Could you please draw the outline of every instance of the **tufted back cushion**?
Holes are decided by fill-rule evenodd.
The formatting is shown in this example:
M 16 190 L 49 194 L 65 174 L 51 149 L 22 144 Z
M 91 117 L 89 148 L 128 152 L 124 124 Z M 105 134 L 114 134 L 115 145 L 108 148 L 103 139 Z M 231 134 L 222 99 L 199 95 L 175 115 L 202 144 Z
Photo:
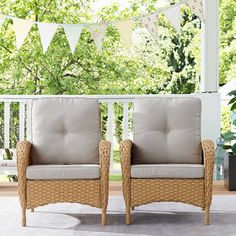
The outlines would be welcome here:
M 198 164 L 202 163 L 201 152 L 201 137 L 200 133 L 201 127 L 201 101 L 197 98 L 155 98 L 151 99 L 137 99 L 134 103 L 134 111 L 133 115 L 134 121 L 134 136 L 133 159 L 133 164 L 163 164 Z
M 99 157 L 100 125 L 100 117 L 98 101 L 94 99 L 49 98 L 47 99 L 37 99 L 32 102 L 32 141 L 33 145 L 31 150 L 32 164 L 93 164 L 98 163 Z

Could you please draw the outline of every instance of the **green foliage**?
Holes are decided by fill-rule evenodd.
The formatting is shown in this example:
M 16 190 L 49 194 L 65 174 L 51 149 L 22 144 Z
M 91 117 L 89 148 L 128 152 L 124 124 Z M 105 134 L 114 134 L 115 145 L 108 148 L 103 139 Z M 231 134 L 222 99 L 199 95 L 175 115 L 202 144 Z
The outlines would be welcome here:
M 115 120 L 115 135 L 117 139 L 117 141 L 119 144 L 122 140 L 122 136 L 123 130 L 122 126 L 123 116 L 123 108 L 122 104 L 116 103 L 114 104 L 115 108 L 114 106 Z
M 0 31 L 0 94 L 126 94 L 191 93 L 198 90 L 199 84 L 199 50 L 200 46 L 199 37 L 200 21 L 192 15 L 187 7 L 183 7 L 182 33 L 178 34 L 163 16 L 159 18 L 160 23 L 158 39 L 156 43 L 145 30 L 141 30 L 139 22 L 135 26 L 134 38 L 140 38 L 139 42 L 135 42 L 129 51 L 121 44 L 119 35 L 115 27 L 109 27 L 105 38 L 102 55 L 97 50 L 88 30 L 83 30 L 75 54 L 71 55 L 68 43 L 62 29 L 58 30 L 46 54 L 43 54 L 37 27 L 32 28 L 23 47 L 18 51 L 14 47 L 15 38 L 10 19 L 4 22 Z M 71 0 L 67 1 L 45 0 L 41 1 L 33 0 L 26 1 L 20 0 L 13 1 L 5 0 L 0 2 L 0 12 L 13 16 L 46 22 L 81 23 L 92 22 L 96 19 L 110 21 L 142 14 L 157 10 L 156 1 L 144 0 L 131 1 L 129 8 L 120 9 L 118 2 L 104 7 L 94 15 L 88 1 Z
M 227 132 L 222 134 L 222 136 L 223 140 L 226 145 L 225 144 L 225 149 L 230 150 L 236 157 L 236 142 L 235 144 L 236 137 L 236 133 L 231 131 L 227 131 Z M 232 97 L 228 104 L 230 105 L 230 110 L 231 112 L 235 112 L 236 110 L 236 90 L 233 90 L 227 95 L 232 96 Z M 233 119 L 232 124 L 236 125 L 236 118 Z
M 230 111 L 235 112 L 236 110 L 236 90 L 231 91 L 228 95 L 232 97 L 231 98 L 229 102 L 228 101 L 228 105 L 231 105 L 230 110 Z
M 221 83 L 225 83 L 235 78 L 236 78 L 236 7 L 235 0 L 221 0 L 220 3 L 220 81 Z
M 164 16 L 159 17 L 158 42 L 153 41 L 148 33 L 144 30 L 140 31 L 140 24 L 136 23 L 135 30 L 141 36 L 139 42 L 134 44 L 130 50 L 125 49 L 121 43 L 117 30 L 113 27 L 109 27 L 104 44 L 104 49 L 102 55 L 97 51 L 88 31 L 84 30 L 79 41 L 75 54 L 71 55 L 69 47 L 62 29 L 58 30 L 46 54 L 43 54 L 37 27 L 32 28 L 23 47 L 18 52 L 15 47 L 15 39 L 11 20 L 7 20 L 0 28 L 0 94 L 128 94 L 133 93 L 137 94 L 162 93 L 191 93 L 199 90 L 200 66 L 200 21 L 187 7 L 182 6 L 182 33 L 177 35 Z M 152 12 L 157 10 L 156 1 L 150 0 L 131 0 L 128 7 L 121 9 L 118 3 L 112 3 L 108 6 L 103 7 L 94 14 L 90 1 L 80 1 L 74 0 L 62 1 L 52 0 L 48 1 L 31 0 L 27 1 L 19 0 L 2 0 L 0 4 L 0 12 L 6 14 L 36 21 L 67 23 L 78 23 L 93 22 L 97 20 L 110 21 Z M 220 0 L 220 44 L 221 48 L 220 55 L 220 81 L 224 83 L 236 77 L 236 8 L 234 0 Z
M 221 110 L 221 132 L 224 133 L 231 129 L 230 116 L 230 107 L 228 106 L 224 107 L 222 107 Z
M 110 181 L 122 181 L 122 176 L 119 174 L 112 174 L 114 175 L 110 175 L 109 178 Z

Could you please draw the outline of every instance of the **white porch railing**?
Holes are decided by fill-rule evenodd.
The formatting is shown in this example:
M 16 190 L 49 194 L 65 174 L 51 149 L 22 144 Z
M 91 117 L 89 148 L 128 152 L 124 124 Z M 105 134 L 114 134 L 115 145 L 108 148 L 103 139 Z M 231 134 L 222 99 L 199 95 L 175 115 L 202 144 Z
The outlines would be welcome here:
M 132 130 L 129 126 L 129 122 L 131 118 L 132 106 L 134 99 L 146 98 L 178 96 L 185 97 L 193 96 L 201 98 L 202 102 L 202 138 L 209 138 L 215 140 L 219 137 L 220 129 L 220 96 L 216 93 L 201 93 L 203 94 L 179 95 L 101 95 L 85 96 L 83 95 L 79 96 L 75 95 L 61 96 L 27 96 L 1 95 L 0 98 L 0 168 L 0 174 L 16 174 L 15 143 L 12 142 L 12 136 L 16 135 L 15 141 L 26 139 L 30 141 L 31 139 L 31 113 L 30 115 L 31 101 L 34 99 L 49 97 L 88 97 L 97 98 L 101 104 L 107 105 L 107 116 L 106 137 L 112 144 L 112 149 L 114 149 L 116 142 L 114 133 L 115 129 L 115 115 L 114 104 L 117 103 L 121 104 L 123 110 L 122 129 L 122 139 L 132 138 Z M 110 158 L 111 168 L 111 173 L 119 173 L 120 169 L 119 165 L 114 163 L 113 158 L 113 151 Z M 13 153 L 13 160 L 9 161 L 4 159 L 6 149 L 11 151 L 11 156 Z M 17 115 L 12 113 L 12 110 L 17 111 Z

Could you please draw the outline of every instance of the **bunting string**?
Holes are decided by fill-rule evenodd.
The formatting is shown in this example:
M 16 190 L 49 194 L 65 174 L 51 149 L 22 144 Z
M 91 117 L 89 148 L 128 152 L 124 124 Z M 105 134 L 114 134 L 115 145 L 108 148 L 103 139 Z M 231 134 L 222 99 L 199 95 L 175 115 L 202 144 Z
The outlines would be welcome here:
M 11 19 L 13 22 L 13 29 L 15 33 L 16 41 L 16 48 L 20 49 L 33 25 L 36 24 L 38 28 L 42 45 L 43 51 L 45 53 L 50 45 L 51 42 L 58 28 L 63 27 L 72 54 L 74 53 L 81 34 L 83 28 L 87 28 L 90 32 L 98 51 L 102 52 L 102 46 L 108 26 L 111 25 L 117 28 L 120 35 L 122 41 L 126 47 L 130 47 L 132 43 L 132 34 L 134 22 L 138 20 L 147 30 L 155 40 L 157 40 L 158 28 L 158 14 L 163 13 L 167 19 L 176 31 L 180 34 L 181 28 L 180 29 L 181 16 L 180 6 L 185 3 L 193 12 L 193 13 L 197 15 L 201 21 L 204 21 L 204 16 L 202 0 L 182 0 L 181 2 L 173 5 L 158 9 L 156 12 L 145 15 L 132 17 L 132 18 L 108 22 L 93 23 L 79 24 L 70 24 L 50 23 L 40 22 L 18 18 L 0 14 L 0 27 L 6 19 Z

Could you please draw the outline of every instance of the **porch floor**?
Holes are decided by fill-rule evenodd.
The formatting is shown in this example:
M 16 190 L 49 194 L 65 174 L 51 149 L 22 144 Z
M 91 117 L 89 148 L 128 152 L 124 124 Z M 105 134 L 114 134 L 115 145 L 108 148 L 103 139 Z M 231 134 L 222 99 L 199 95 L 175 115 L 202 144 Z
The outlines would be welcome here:
M 17 183 L 0 183 L 0 197 L 3 196 L 16 196 L 18 195 L 17 190 Z M 228 191 L 224 186 L 224 182 L 222 181 L 214 181 L 213 184 L 213 194 L 216 195 L 236 195 L 236 191 Z M 120 181 L 110 181 L 110 191 L 109 189 L 110 195 L 122 195 L 122 182 Z

